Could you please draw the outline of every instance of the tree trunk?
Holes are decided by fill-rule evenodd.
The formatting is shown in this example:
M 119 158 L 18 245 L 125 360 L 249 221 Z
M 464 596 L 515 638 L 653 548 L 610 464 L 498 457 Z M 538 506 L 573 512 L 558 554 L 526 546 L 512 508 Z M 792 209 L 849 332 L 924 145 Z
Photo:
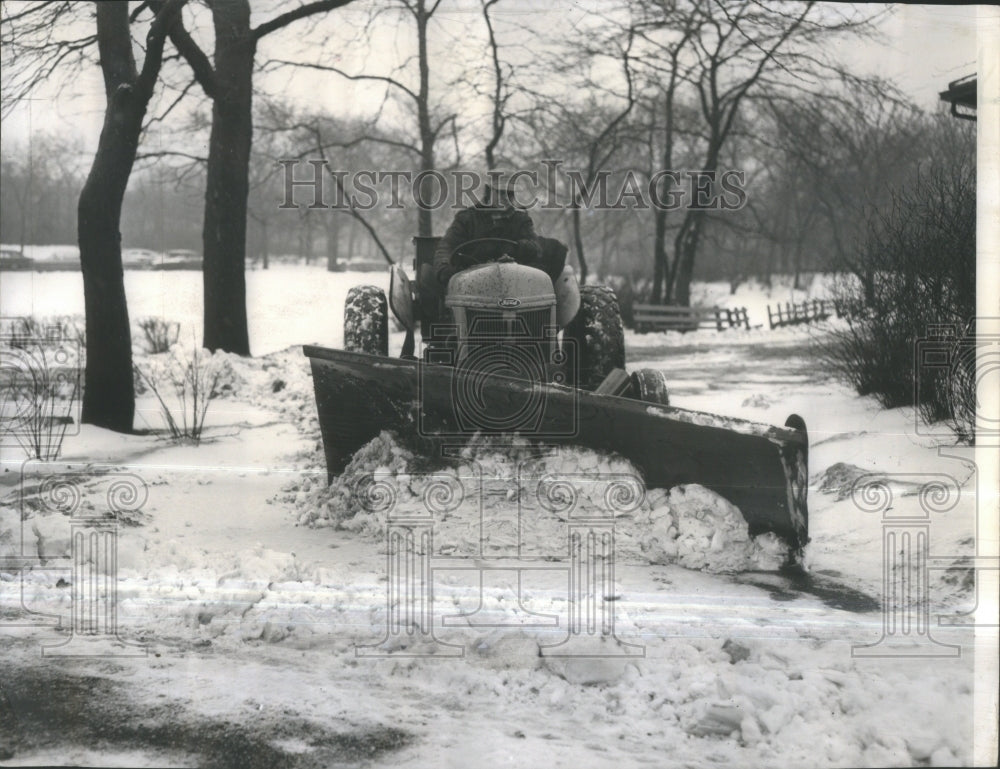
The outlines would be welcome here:
M 266 218 L 261 221 L 261 247 L 262 269 L 267 270 L 269 267 L 269 228 L 267 219 Z
M 683 228 L 677 242 L 676 273 L 674 280 L 673 304 L 686 307 L 690 306 L 690 285 L 693 273 L 693 268 L 701 232 L 704 215 L 703 211 L 689 211 L 690 225 Z
M 674 297 L 675 280 L 682 249 L 682 243 L 686 233 L 690 225 L 690 219 L 686 216 L 674 240 L 674 258 L 670 261 L 669 265 L 665 265 L 666 276 L 665 281 L 665 287 L 663 297 L 663 303 L 668 305 L 675 304 Z
M 799 239 L 796 246 L 793 261 L 793 269 L 794 273 L 793 282 L 793 289 L 800 290 L 801 257 L 802 253 L 802 240 Z
M 418 39 L 419 89 L 417 104 L 420 139 L 421 143 L 420 148 L 421 172 L 434 170 L 434 150 L 435 136 L 431 125 L 429 95 L 429 58 L 427 42 L 427 27 L 430 15 L 426 12 L 424 0 L 418 0 L 415 16 L 417 25 Z M 429 207 L 420 205 L 418 200 L 418 236 L 429 236 L 433 235 L 433 215 Z M 421 200 L 428 201 L 430 190 L 433 184 L 428 177 L 423 177 L 417 191 Z
M 302 221 L 302 227 L 305 261 L 306 265 L 311 265 L 313 254 L 313 230 L 312 221 L 307 214 Z
M 122 432 L 132 432 L 135 408 L 130 327 L 124 288 L 120 228 L 122 203 L 134 160 L 146 105 L 132 89 L 121 86 L 109 100 L 96 155 L 78 201 L 78 233 L 85 300 L 86 328 L 86 361 L 82 410 L 82 422 Z
M 20 253 L 23 257 L 25 245 L 29 242 L 28 237 L 28 213 L 31 207 L 31 203 L 32 169 L 29 160 L 29 172 L 26 178 L 24 198 L 19 202 L 20 206 L 19 210 L 20 216 Z
M 354 252 L 356 245 L 357 223 L 356 219 L 351 217 L 348 236 L 348 241 L 347 258 L 350 259 L 355 255 Z
M 245 267 L 249 156 L 252 137 L 252 78 L 255 43 L 250 31 L 250 9 L 247 0 L 217 0 L 211 4 L 215 34 L 215 72 L 217 89 L 213 103 L 213 116 L 208 156 L 204 224 L 203 228 L 204 346 L 212 351 L 219 350 L 245 355 L 250 354 L 247 324 Z
M 137 72 L 133 55 L 127 3 L 95 3 L 97 36 L 107 104 L 97 152 L 80 195 L 77 212 L 77 226 L 85 299 L 87 348 L 81 421 L 121 432 L 132 432 L 135 408 L 130 327 L 124 287 L 120 229 L 122 204 L 135 158 L 144 116 L 161 64 L 164 28 L 172 15 L 179 11 L 180 3 L 173 3 L 159 12 L 147 36 L 146 57 L 141 75 Z
M 653 280 L 652 289 L 648 301 L 653 304 L 660 304 L 662 300 L 664 284 L 666 259 L 666 210 L 656 209 L 655 218 Z
M 575 200 L 572 213 L 573 237 L 580 270 L 580 277 L 579 281 L 581 285 L 586 284 L 589 271 L 585 255 L 581 227 L 580 200 Z
M 327 270 L 332 272 L 338 270 L 340 227 L 341 229 L 340 214 L 334 213 L 327 214 L 326 236 Z

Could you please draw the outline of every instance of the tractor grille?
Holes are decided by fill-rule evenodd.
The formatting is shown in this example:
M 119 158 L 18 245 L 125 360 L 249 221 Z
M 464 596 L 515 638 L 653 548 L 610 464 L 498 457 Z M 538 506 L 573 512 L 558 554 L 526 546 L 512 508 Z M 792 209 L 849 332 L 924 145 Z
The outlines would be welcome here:
M 471 342 L 477 337 L 501 338 L 526 338 L 539 341 L 546 339 L 545 329 L 551 322 L 551 308 L 527 310 L 519 313 L 509 320 L 505 320 L 500 312 L 479 310 L 470 308 L 465 310 L 468 337 Z
M 552 308 L 526 310 L 506 319 L 500 312 L 468 308 L 465 311 L 466 324 L 464 354 L 459 355 L 469 367 L 536 381 L 544 381 L 547 377 L 546 370 L 554 340 L 545 330 L 552 324 Z

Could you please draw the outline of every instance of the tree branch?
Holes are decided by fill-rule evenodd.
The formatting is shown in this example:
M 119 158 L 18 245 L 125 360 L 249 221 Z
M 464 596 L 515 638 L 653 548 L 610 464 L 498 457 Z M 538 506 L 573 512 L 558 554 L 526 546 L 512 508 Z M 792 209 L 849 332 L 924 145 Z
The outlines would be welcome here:
M 142 70 L 137 79 L 137 86 L 143 94 L 151 95 L 162 63 L 162 55 L 166 36 L 176 17 L 187 0 L 167 0 L 157 13 L 152 23 L 146 38 L 146 54 Z
M 255 41 L 302 18 L 312 15 L 336 9 L 348 4 L 352 0 L 320 0 L 316 2 L 308 3 L 292 10 L 279 15 L 253 29 L 252 34 Z
M 170 41 L 192 69 L 195 79 L 201 87 L 206 96 L 214 99 L 217 89 L 217 85 L 214 68 L 208 57 L 190 35 L 184 25 L 182 15 L 178 14 L 170 26 L 168 34 Z M 153 0 L 152 5 L 158 10 L 163 4 L 163 0 Z
M 185 152 L 164 150 L 144 153 L 137 153 L 135 159 L 137 161 L 156 158 L 171 157 L 181 157 L 204 164 L 207 163 L 207 157 L 193 155 Z
M 358 81 L 372 81 L 383 82 L 399 89 L 415 101 L 419 103 L 419 98 L 415 92 L 399 81 L 391 77 L 376 75 L 352 75 L 336 67 L 329 65 L 323 65 L 306 62 L 299 62 L 277 59 L 271 59 L 272 63 L 308 68 L 323 71 L 335 72 L 346 79 Z

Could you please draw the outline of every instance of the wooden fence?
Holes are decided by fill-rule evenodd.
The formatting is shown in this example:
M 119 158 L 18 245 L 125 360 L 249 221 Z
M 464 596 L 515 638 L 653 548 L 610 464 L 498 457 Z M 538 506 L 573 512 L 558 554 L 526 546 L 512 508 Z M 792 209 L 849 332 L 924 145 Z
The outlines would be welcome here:
M 750 327 L 746 308 L 731 309 L 716 307 L 687 307 L 645 304 L 634 304 L 633 309 L 633 317 L 636 330 L 641 333 L 652 331 L 674 330 L 684 332 L 707 328 L 722 331 L 729 328 Z
M 769 329 L 819 321 L 827 319 L 836 309 L 833 302 L 828 300 L 813 300 L 800 303 L 785 303 L 782 307 L 779 303 L 774 311 L 770 305 L 767 306 Z

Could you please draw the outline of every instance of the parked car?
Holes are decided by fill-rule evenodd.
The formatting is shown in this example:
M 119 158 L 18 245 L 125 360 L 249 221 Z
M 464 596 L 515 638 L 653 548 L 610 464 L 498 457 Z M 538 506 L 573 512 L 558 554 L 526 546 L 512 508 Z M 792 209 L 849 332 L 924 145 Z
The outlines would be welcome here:
M 172 249 L 164 253 L 153 269 L 168 270 L 200 270 L 202 267 L 202 256 L 193 250 L 185 249 Z
M 138 248 L 123 249 L 122 256 L 124 267 L 131 269 L 152 269 L 158 263 L 161 258 L 161 254 L 148 249 Z
M 23 255 L 19 249 L 4 247 L 0 249 L 0 269 L 5 270 L 24 270 L 31 269 L 33 264 L 33 260 Z
M 80 254 L 79 249 L 76 245 L 62 244 L 47 244 L 45 245 L 33 245 L 25 248 L 30 248 L 30 257 L 26 254 L 18 253 L 18 256 L 29 260 L 28 264 L 17 269 L 27 269 L 35 271 L 80 271 Z M 11 246 L 7 245 L 6 250 L 12 250 Z

